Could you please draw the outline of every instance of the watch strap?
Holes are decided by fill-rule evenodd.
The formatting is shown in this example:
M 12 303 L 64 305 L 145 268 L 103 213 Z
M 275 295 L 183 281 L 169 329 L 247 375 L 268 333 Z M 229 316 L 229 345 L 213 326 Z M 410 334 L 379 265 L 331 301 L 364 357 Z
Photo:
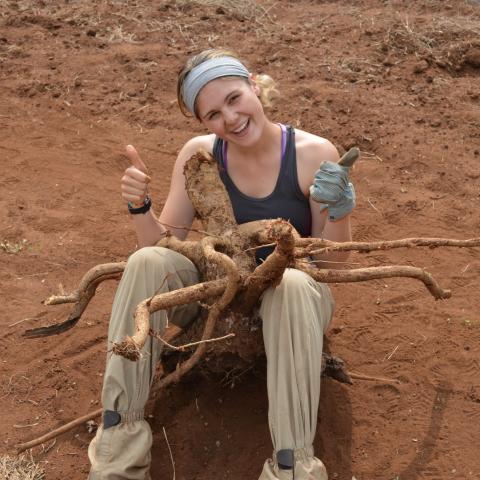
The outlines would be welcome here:
M 128 207 L 129 213 L 134 215 L 137 214 L 144 214 L 149 211 L 152 205 L 151 199 L 147 196 L 144 201 L 142 205 L 140 207 L 136 207 L 130 202 L 128 202 Z

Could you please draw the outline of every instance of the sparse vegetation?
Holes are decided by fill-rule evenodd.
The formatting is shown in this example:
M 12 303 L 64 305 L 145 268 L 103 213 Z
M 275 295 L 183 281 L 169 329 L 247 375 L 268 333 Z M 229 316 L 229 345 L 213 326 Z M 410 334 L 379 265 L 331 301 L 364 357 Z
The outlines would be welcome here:
M 4 456 L 0 456 L 0 479 L 9 480 L 45 480 L 45 474 L 43 469 L 31 459 L 24 455 L 16 456 L 2 455 Z
M 0 241 L 0 250 L 2 250 L 7 253 L 12 254 L 16 254 L 25 249 L 29 242 L 25 239 L 20 240 L 22 241 L 17 242 L 13 242 L 13 243 L 9 241 L 4 239 L 4 240 Z
M 252 0 L 176 0 L 176 4 L 182 7 L 194 4 L 209 7 L 213 7 L 219 10 L 245 20 L 252 21 L 263 17 L 267 14 L 267 10 L 261 6 L 256 2 Z

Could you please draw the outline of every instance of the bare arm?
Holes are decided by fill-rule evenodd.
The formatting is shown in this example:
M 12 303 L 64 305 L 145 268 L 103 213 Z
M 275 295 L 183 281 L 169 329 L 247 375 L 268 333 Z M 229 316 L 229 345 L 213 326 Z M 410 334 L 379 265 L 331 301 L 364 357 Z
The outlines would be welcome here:
M 195 137 L 185 144 L 178 156 L 173 169 L 170 189 L 164 206 L 159 218 L 159 222 L 164 224 L 177 238 L 184 240 L 193 221 L 195 212 L 187 193 L 185 186 L 184 165 L 189 158 L 201 148 L 205 148 L 204 137 Z
M 347 242 L 352 240 L 350 220 L 350 214 L 337 221 L 332 221 L 327 218 L 327 211 L 319 212 L 319 204 L 310 199 L 312 214 L 312 219 L 317 216 L 318 227 L 323 223 L 323 228 L 316 229 L 312 223 L 312 237 L 321 238 L 337 242 Z M 348 259 L 350 252 L 333 252 L 329 254 L 316 255 L 314 259 L 319 268 L 325 268 L 338 269 L 345 268 L 344 262 Z
M 337 150 L 330 141 L 308 134 L 305 132 L 298 131 L 297 136 L 297 152 L 299 155 L 299 164 L 298 168 L 299 180 L 300 185 L 305 194 L 309 194 L 309 188 L 312 183 L 315 173 L 324 161 L 338 162 L 340 158 Z M 351 241 L 351 237 L 350 214 L 337 221 L 328 220 L 327 210 L 320 211 L 320 205 L 310 198 L 310 204 L 312 215 L 312 229 L 311 236 L 317 238 L 322 238 L 338 242 L 342 242 Z M 350 252 L 333 252 L 333 253 L 315 256 L 318 268 L 344 268 L 344 263 L 348 258 Z
M 131 215 L 137 237 L 139 248 L 154 245 L 161 239 L 167 230 L 180 239 L 185 239 L 194 217 L 194 210 L 186 191 L 183 170 L 186 161 L 197 151 L 201 148 L 209 150 L 211 142 L 210 136 L 200 136 L 189 140 L 181 150 L 174 165 L 169 192 L 164 206 L 159 216 L 155 215 L 153 208 L 144 214 Z M 130 169 L 135 168 L 137 172 L 129 172 L 128 183 L 125 179 L 129 168 L 125 173 L 122 183 L 122 195 L 126 200 L 139 202 L 143 201 L 141 189 L 130 179 L 136 175 L 139 182 L 143 178 L 138 172 L 143 166 L 137 153 L 133 154 L 127 149 L 127 153 L 133 165 Z M 133 185 L 141 191 L 135 197 Z M 127 189 L 131 193 L 126 193 Z

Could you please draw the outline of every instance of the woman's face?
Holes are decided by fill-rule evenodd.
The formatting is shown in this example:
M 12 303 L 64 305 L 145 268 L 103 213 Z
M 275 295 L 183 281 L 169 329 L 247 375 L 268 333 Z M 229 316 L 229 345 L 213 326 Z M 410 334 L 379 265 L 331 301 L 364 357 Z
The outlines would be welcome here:
M 259 88 L 254 82 L 247 82 L 245 78 L 235 77 L 225 77 L 216 79 L 206 84 L 199 93 L 196 101 L 197 113 L 202 123 L 208 130 L 224 140 L 244 146 L 251 146 L 260 138 L 266 119 L 260 99 L 258 98 Z

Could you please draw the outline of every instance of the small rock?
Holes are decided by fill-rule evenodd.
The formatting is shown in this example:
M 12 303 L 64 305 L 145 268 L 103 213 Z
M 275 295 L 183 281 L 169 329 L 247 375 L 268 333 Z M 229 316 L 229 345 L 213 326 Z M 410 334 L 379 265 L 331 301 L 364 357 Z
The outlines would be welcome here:
M 427 61 L 425 60 L 421 60 L 415 64 L 413 68 L 413 72 L 416 74 L 419 74 L 425 72 L 429 67 L 429 65 Z
M 86 427 L 89 434 L 93 433 L 97 430 L 98 426 L 98 425 L 94 420 L 90 420 L 86 422 Z
M 391 56 L 389 55 L 387 55 L 383 60 L 382 62 L 383 66 L 388 67 L 392 67 L 394 64 L 394 62 Z

